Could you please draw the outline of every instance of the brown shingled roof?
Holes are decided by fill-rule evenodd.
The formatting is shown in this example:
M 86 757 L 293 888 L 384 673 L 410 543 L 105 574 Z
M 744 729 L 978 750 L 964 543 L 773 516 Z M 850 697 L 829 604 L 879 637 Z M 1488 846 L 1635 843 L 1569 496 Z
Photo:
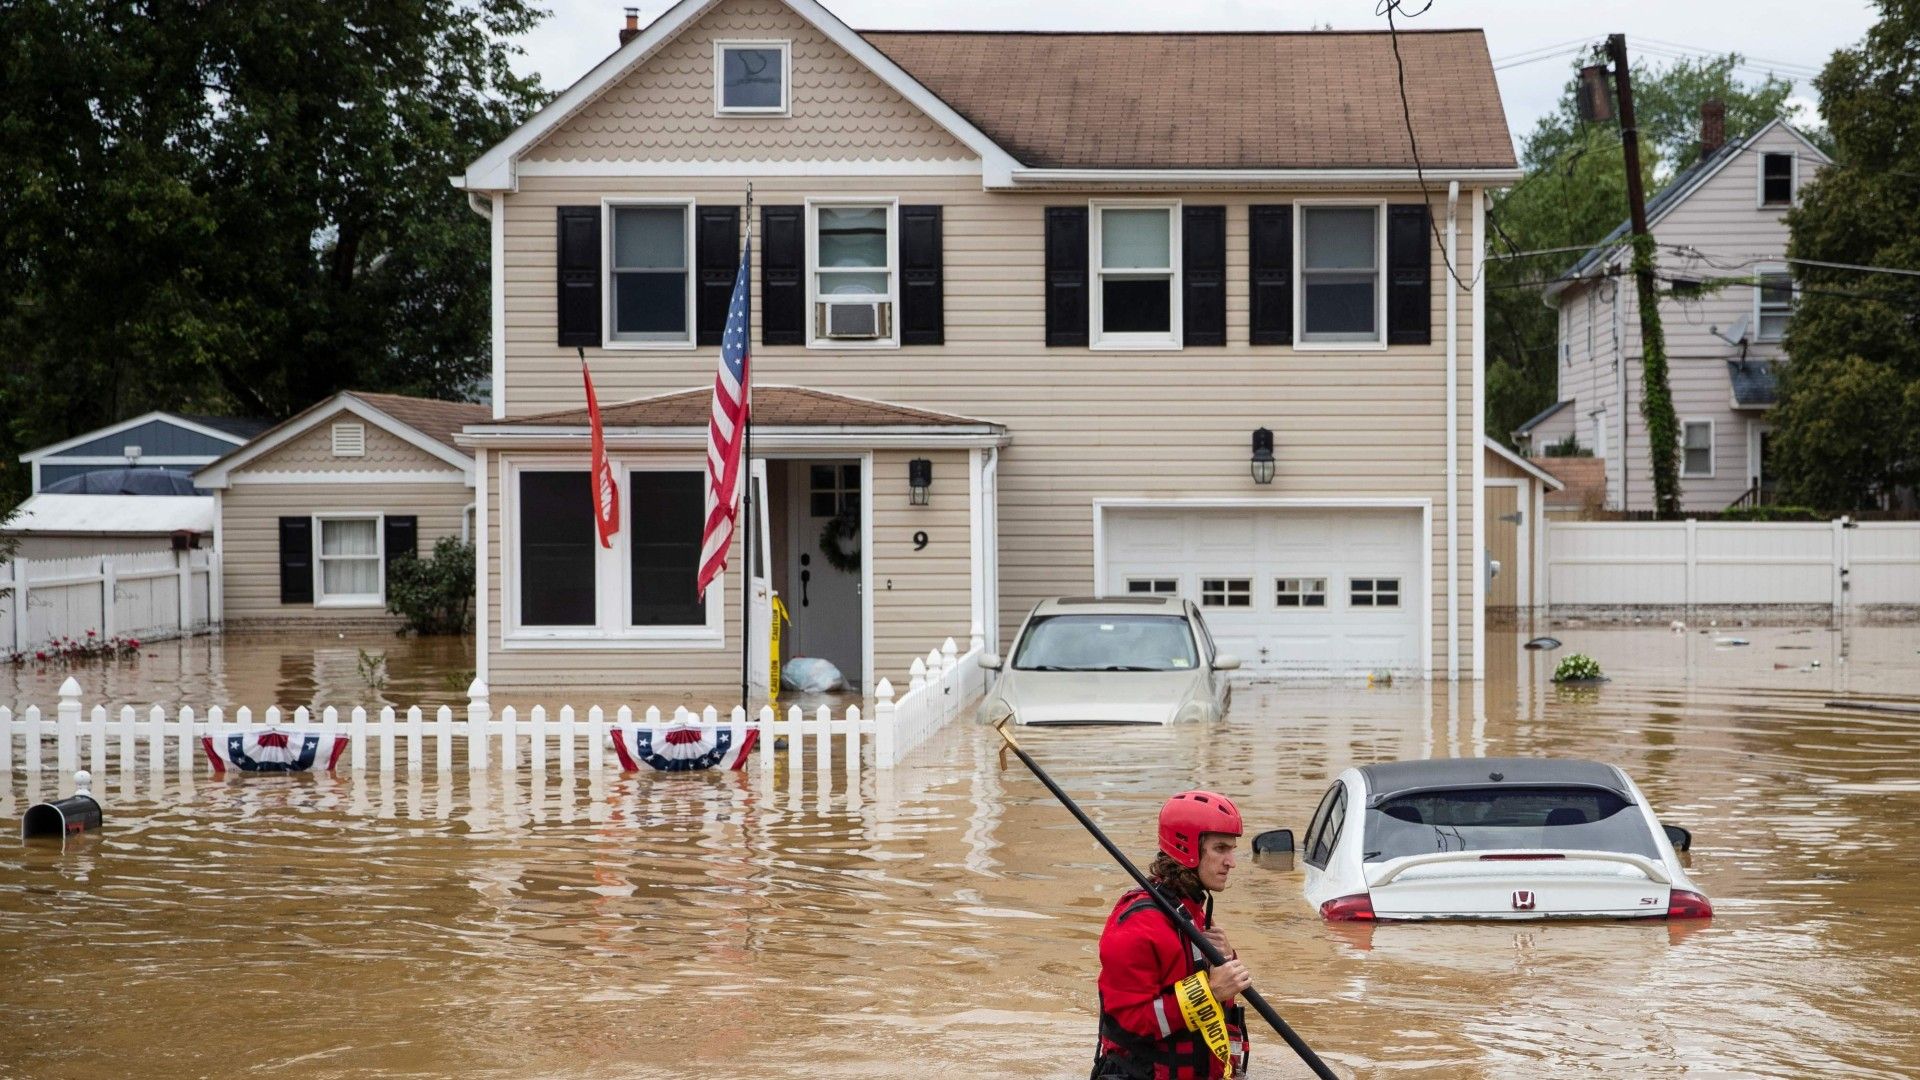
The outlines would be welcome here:
M 862 35 L 1026 166 L 1038 168 L 1253 169 L 1413 167 L 1390 37 L 1384 32 L 1210 33 L 1063 33 L 867 31 Z M 1421 164 L 1428 168 L 1515 168 L 1516 161 L 1484 37 L 1480 30 L 1401 31 L 1399 45 Z
M 454 437 L 464 426 L 484 422 L 492 418 L 491 408 L 486 405 L 363 391 L 348 391 L 352 395 L 402 423 L 462 453 L 468 452 L 455 444 Z
M 762 385 L 753 389 L 753 419 L 756 426 L 799 427 L 998 426 L 982 420 L 792 386 Z M 710 419 L 712 389 L 702 388 L 602 406 L 602 423 L 606 428 L 705 427 Z M 588 418 L 583 408 L 495 421 L 498 426 L 587 426 Z

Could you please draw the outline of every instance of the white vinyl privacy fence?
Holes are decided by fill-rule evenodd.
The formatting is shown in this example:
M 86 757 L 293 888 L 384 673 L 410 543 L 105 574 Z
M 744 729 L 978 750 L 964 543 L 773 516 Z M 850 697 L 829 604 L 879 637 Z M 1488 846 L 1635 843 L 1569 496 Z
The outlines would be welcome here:
M 1813 523 L 1701 522 L 1549 522 L 1547 528 L 1548 605 L 1558 614 L 1618 608 L 1683 609 L 1709 607 L 1828 608 L 1837 616 L 1920 608 L 1920 522 L 1856 522 L 1846 519 Z
M 813 710 L 763 708 L 750 721 L 739 706 L 724 715 L 710 706 L 698 714 L 682 708 L 664 715 L 658 708 L 491 707 L 486 686 L 476 680 L 463 707 L 409 708 L 237 709 L 86 706 L 78 681 L 68 678 L 51 713 L 32 705 L 17 713 L 0 706 L 0 777 L 17 771 L 36 781 L 49 767 L 65 780 L 82 767 L 103 778 L 111 770 L 209 770 L 201 739 L 261 728 L 314 731 L 346 739 L 339 770 L 447 774 L 459 769 L 574 773 L 618 765 L 609 749 L 610 728 L 678 723 L 707 730 L 740 723 L 759 731 L 754 763 L 769 776 L 781 757 L 793 779 L 812 769 L 823 777 L 839 766 L 853 778 L 868 760 L 872 769 L 888 770 L 968 706 L 984 687 L 985 673 L 976 663 L 982 648 L 978 635 L 963 655 L 952 639 L 912 665 L 907 691 L 899 696 L 887 679 L 877 684 L 870 713 L 854 705 L 837 712 L 823 705 Z M 776 738 L 785 738 L 785 750 L 776 750 Z
M 0 564 L 0 653 L 29 651 L 65 638 L 83 641 L 90 630 L 103 640 L 118 636 L 139 639 L 169 637 L 205 630 L 221 621 L 217 555 L 209 550 L 128 553 L 52 560 L 19 559 Z

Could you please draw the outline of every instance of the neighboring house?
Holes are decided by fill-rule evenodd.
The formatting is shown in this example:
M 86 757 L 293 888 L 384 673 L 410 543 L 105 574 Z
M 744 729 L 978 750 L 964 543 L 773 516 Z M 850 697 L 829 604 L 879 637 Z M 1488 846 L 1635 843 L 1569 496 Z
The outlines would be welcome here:
M 266 422 L 253 419 L 191 415 L 154 411 L 22 454 L 18 460 L 32 467 L 32 493 L 95 471 L 124 469 L 165 470 L 183 477 L 242 445 L 269 426 Z
M 61 494 L 41 492 L 20 503 L 16 516 L 6 520 L 0 535 L 17 539 L 17 558 L 46 560 L 141 552 L 193 549 L 212 546 L 216 499 L 205 495 L 125 495 Z
M 1766 462 L 1779 365 L 1787 361 L 1781 342 L 1793 308 L 1794 290 L 1785 257 L 1790 234 L 1784 216 L 1827 157 L 1785 122 L 1776 119 L 1746 137 L 1722 145 L 1719 114 L 1710 108 L 1703 119 L 1701 160 L 1678 174 L 1647 203 L 1648 226 L 1657 243 L 1662 326 L 1668 355 L 1669 385 L 1679 424 L 1681 509 L 1716 512 L 1740 501 L 1766 501 L 1772 481 Z M 1513 433 L 1517 444 L 1536 454 L 1568 437 L 1605 462 L 1607 510 L 1651 511 L 1654 496 L 1641 403 L 1640 321 L 1630 263 L 1628 225 L 1623 223 L 1544 292 L 1545 302 L 1558 312 L 1558 401 Z
M 349 390 L 309 408 L 195 473 L 194 483 L 215 493 L 224 619 L 227 626 L 389 619 L 385 610 L 387 566 L 402 554 L 427 554 L 440 536 L 470 536 L 475 463 L 452 439 L 461 426 L 490 417 L 486 406 Z
M 1483 35 L 1471 30 L 1399 35 L 1425 193 L 1403 120 L 1392 42 L 1385 33 L 856 33 L 813 0 L 683 0 L 646 28 L 631 25 L 618 51 L 455 179 L 493 230 L 493 418 L 462 433 L 479 475 L 480 673 L 495 689 L 721 690 L 739 678 L 743 570 L 738 533 L 727 576 L 701 600 L 694 587 L 704 509 L 707 408 L 751 191 L 755 506 L 768 538 L 752 569 L 753 648 L 762 650 L 769 589 L 792 615 L 784 652 L 830 658 L 864 689 L 977 623 L 993 649 L 1043 596 L 1177 592 L 1202 608 L 1220 652 L 1240 655 L 1254 675 L 1477 674 L 1482 666 L 1482 230 L 1486 191 L 1519 178 Z M 606 549 L 594 537 L 587 483 L 588 446 L 577 348 L 590 362 L 621 497 L 622 527 Z

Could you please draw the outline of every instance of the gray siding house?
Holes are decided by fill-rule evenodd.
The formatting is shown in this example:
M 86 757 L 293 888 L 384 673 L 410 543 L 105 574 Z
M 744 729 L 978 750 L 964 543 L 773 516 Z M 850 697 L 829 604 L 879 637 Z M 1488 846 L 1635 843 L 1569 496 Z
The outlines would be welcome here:
M 1670 387 L 1680 426 L 1681 509 L 1711 512 L 1769 497 L 1770 481 L 1766 462 L 1779 365 L 1787 360 L 1781 344 L 1795 296 L 1785 256 L 1790 233 L 1783 217 L 1828 157 L 1781 119 L 1722 146 L 1711 117 L 1704 126 L 1702 160 L 1675 176 L 1648 204 L 1648 224 L 1657 243 L 1662 325 L 1668 350 Z M 1568 439 L 1606 463 L 1606 510 L 1652 510 L 1653 487 L 1641 406 L 1640 316 L 1631 275 L 1628 227 L 1624 222 L 1545 291 L 1544 301 L 1558 313 L 1558 395 L 1555 403 L 1514 432 L 1517 445 L 1535 456 Z
M 19 460 L 32 469 L 32 493 L 90 472 L 121 469 L 160 469 L 186 476 L 237 448 L 269 426 L 265 421 L 228 417 L 197 416 L 154 411 L 22 454 Z

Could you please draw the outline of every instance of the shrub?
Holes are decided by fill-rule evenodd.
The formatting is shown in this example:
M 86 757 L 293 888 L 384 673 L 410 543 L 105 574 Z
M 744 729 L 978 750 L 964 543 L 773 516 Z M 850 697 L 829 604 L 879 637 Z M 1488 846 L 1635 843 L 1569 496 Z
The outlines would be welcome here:
M 1596 679 L 1602 677 L 1600 666 L 1589 656 L 1577 653 L 1568 655 L 1560 660 L 1552 677 L 1555 682 Z
M 37 665 L 55 664 L 65 666 L 92 659 L 137 658 L 141 645 L 138 639 L 116 635 L 110 638 L 102 638 L 94 629 L 88 629 L 82 639 L 63 637 L 46 643 L 35 649 L 0 654 L 9 664 L 22 665 L 31 662 Z
M 435 543 L 431 557 L 425 560 L 409 555 L 402 556 L 389 568 L 387 586 L 388 610 L 406 619 L 406 629 L 424 635 L 467 633 L 470 629 L 475 582 L 475 551 L 472 545 L 448 535 Z
M 1543 450 L 1543 456 L 1550 457 L 1592 457 L 1592 451 L 1579 445 L 1575 435 L 1569 434 L 1559 441 L 1548 445 Z
M 1830 520 L 1830 516 L 1813 508 L 1801 506 L 1756 505 L 1740 507 L 1725 511 L 1719 516 L 1722 521 L 1775 522 L 1794 522 L 1807 521 L 1822 522 Z

